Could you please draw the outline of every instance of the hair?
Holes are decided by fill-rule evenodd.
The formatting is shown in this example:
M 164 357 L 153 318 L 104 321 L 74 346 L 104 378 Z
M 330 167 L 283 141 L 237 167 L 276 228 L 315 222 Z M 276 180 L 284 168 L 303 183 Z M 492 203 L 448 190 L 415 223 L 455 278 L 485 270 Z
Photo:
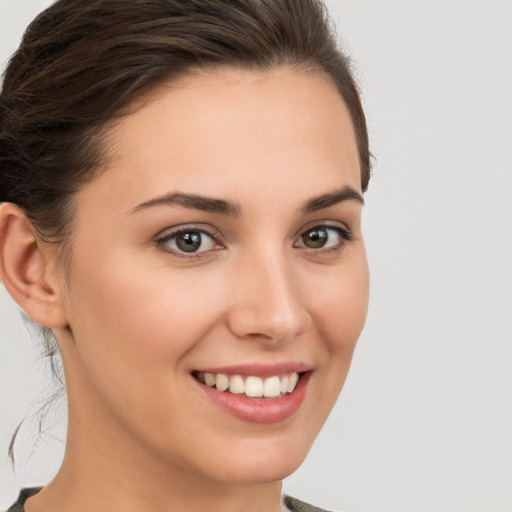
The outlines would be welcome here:
M 362 191 L 366 191 L 370 177 L 370 155 L 365 117 L 349 59 L 338 46 L 334 29 L 324 4 L 319 0 L 58 0 L 31 23 L 4 73 L 0 101 L 0 202 L 13 202 L 23 209 L 29 221 L 43 241 L 59 244 L 65 249 L 73 230 L 73 197 L 81 187 L 95 178 L 108 161 L 108 132 L 115 122 L 132 111 L 137 102 L 154 89 L 194 71 L 221 68 L 265 70 L 287 65 L 299 70 L 323 73 L 336 87 L 344 101 L 353 123 L 359 155 Z M 53 362 L 57 352 L 56 343 L 49 329 L 43 328 L 45 352 Z M 10 454 L 14 461 L 11 441 Z

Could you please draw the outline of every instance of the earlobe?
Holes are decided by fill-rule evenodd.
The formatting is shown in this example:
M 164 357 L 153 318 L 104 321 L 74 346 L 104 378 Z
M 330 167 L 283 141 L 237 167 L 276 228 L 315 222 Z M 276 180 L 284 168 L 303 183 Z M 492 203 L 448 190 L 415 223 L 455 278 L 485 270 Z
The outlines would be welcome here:
M 38 324 L 52 328 L 64 327 L 67 323 L 61 301 L 60 288 L 55 274 L 57 266 L 52 259 L 52 253 L 43 241 L 39 239 L 22 209 L 12 203 L 2 203 L 0 207 L 0 279 L 9 293 L 30 318 Z

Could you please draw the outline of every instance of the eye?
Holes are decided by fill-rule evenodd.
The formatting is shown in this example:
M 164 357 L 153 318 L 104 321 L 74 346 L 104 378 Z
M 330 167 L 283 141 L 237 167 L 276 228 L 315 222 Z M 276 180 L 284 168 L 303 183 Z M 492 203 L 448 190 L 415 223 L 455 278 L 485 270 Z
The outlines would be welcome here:
M 176 230 L 168 235 L 157 240 L 157 242 L 166 246 L 166 249 L 170 249 L 172 252 L 184 254 L 196 254 L 205 252 L 216 248 L 218 245 L 213 236 L 203 230 L 188 228 L 182 228 L 177 230 Z
M 311 249 L 334 249 L 342 246 L 346 241 L 351 240 L 351 234 L 348 229 L 340 226 L 316 226 L 303 233 L 295 244 L 296 247 L 305 247 Z

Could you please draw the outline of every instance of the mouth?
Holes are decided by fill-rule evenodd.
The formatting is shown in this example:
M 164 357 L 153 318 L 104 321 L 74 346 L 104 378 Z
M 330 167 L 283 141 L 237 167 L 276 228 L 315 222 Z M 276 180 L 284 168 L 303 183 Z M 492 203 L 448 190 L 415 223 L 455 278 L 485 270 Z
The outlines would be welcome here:
M 303 365 L 299 367 L 295 365 L 293 369 L 286 364 L 287 368 L 270 368 L 242 367 L 219 370 L 197 370 L 192 372 L 192 377 L 210 400 L 224 411 L 244 421 L 255 423 L 274 423 L 283 421 L 296 413 L 299 409 L 305 397 L 308 383 L 312 370 Z
M 278 398 L 293 392 L 301 376 L 305 372 L 299 373 L 295 372 L 285 375 L 276 375 L 265 378 L 251 375 L 245 377 L 237 374 L 233 375 L 229 375 L 222 373 L 212 373 L 199 371 L 192 373 L 193 377 L 199 382 L 217 390 L 217 391 L 239 395 L 244 395 L 249 398 L 259 398 L 263 397 L 273 399 Z

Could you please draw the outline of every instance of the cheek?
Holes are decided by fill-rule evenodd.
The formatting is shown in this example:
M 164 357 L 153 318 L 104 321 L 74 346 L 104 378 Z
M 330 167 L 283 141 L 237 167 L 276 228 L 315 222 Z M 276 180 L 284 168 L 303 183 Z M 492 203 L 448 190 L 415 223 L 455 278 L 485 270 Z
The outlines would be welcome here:
M 369 281 L 367 262 L 364 253 L 359 257 L 351 260 L 321 281 L 322 286 L 316 287 L 316 292 L 311 293 L 311 306 L 321 338 L 325 341 L 330 356 L 337 355 L 351 355 L 365 323 L 368 305 Z
M 137 264 L 136 258 L 112 258 L 108 261 L 105 257 L 94 273 L 87 272 L 88 265 L 77 265 L 75 276 L 76 289 L 80 290 L 80 296 L 74 298 L 77 302 L 71 310 L 81 312 L 79 318 L 86 318 L 91 321 L 90 327 L 95 330 L 94 337 L 106 338 L 105 343 L 113 342 L 118 338 L 125 347 L 131 344 L 138 346 L 142 352 L 149 356 L 151 352 L 150 347 L 156 350 L 173 347 L 176 353 L 186 349 L 193 333 L 205 328 L 210 316 L 216 316 L 212 306 L 215 293 L 213 284 L 203 281 L 202 286 L 198 286 L 198 282 L 185 273 L 152 265 Z M 198 324 L 198 318 L 204 319 Z
M 76 348 L 72 358 L 73 366 L 78 369 L 72 379 L 82 406 L 85 396 L 92 409 L 108 418 L 115 418 L 115 425 L 121 424 L 152 444 L 156 442 L 161 449 L 168 449 L 165 439 L 178 438 L 188 431 L 182 424 L 193 421 L 185 400 L 188 396 L 188 355 L 199 347 L 219 317 L 215 299 L 216 276 L 203 278 L 153 265 L 141 265 L 141 259 L 126 257 L 111 257 L 105 254 L 99 257 L 95 272 L 88 272 L 91 261 L 76 261 L 73 272 L 74 289 L 81 291 L 72 296 L 71 312 L 76 312 L 72 324 Z M 174 412 L 178 409 L 184 411 L 177 422 Z M 151 431 L 146 428 L 148 424 L 152 425 Z
M 182 272 L 170 271 L 154 265 L 144 265 L 136 258 L 105 255 L 99 255 L 94 272 L 90 272 L 91 261 L 76 261 L 73 272 L 75 289 L 81 291 L 72 295 L 71 313 L 74 317 L 71 323 L 81 364 L 89 374 L 92 382 L 98 383 L 108 393 L 110 389 L 124 395 L 120 400 L 143 402 L 149 391 L 157 386 L 168 389 L 170 380 L 183 368 L 182 360 L 199 342 L 215 322 L 218 315 L 213 301 L 215 283 L 202 280 L 201 285 Z
M 345 382 L 350 366 L 357 341 L 365 324 L 368 304 L 369 281 L 368 268 L 364 250 L 358 256 L 349 260 L 320 282 L 316 289 L 316 293 L 311 293 L 311 308 L 319 337 L 324 348 L 319 361 L 319 366 L 322 370 L 318 376 L 319 398 L 317 404 L 319 414 L 323 422 L 333 407 Z

